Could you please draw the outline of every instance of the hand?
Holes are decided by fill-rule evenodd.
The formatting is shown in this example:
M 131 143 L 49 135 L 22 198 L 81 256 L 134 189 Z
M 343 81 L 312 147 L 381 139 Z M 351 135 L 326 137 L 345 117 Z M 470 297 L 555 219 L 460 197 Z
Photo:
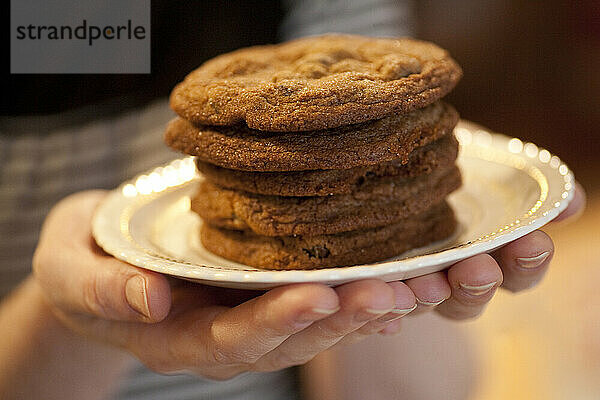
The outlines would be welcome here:
M 120 262 L 99 249 L 91 236 L 90 225 L 93 212 L 104 192 L 85 192 L 69 197 L 58 204 L 47 218 L 34 259 L 35 276 L 56 315 L 67 325 L 78 332 L 126 349 L 155 371 L 172 373 L 184 370 L 215 379 L 225 379 L 246 371 L 269 371 L 302 364 L 335 344 L 356 341 L 376 332 L 393 333 L 399 330 L 399 317 L 412 310 L 417 300 L 420 311 L 435 308 L 441 313 L 454 318 L 468 318 L 479 314 L 501 284 L 515 291 L 531 286 L 541 279 L 553 252 L 552 244 L 545 234 L 537 231 L 505 246 L 491 256 L 479 255 L 455 264 L 446 273 L 440 272 L 402 282 L 385 283 L 378 280 L 364 280 L 342 285 L 334 289 L 318 284 L 299 284 L 277 288 L 260 295 L 254 292 L 215 288 L 169 280 L 165 276 Z M 550 253 L 536 268 L 524 269 L 509 261 L 546 252 Z M 576 198 L 560 218 L 578 212 L 586 200 L 579 186 Z M 489 290 L 473 295 L 464 290 L 491 283 Z M 441 306 L 435 304 L 447 299 Z
M 319 353 L 348 337 L 358 337 L 384 329 L 390 316 L 397 317 L 414 306 L 415 298 L 408 286 L 400 282 L 387 283 L 371 279 L 346 284 L 333 289 L 321 284 L 300 284 L 281 287 L 262 293 L 215 288 L 170 279 L 160 274 L 138 268 L 111 257 L 98 248 L 91 235 L 91 220 L 94 210 L 106 193 L 95 191 L 76 194 L 60 202 L 47 217 L 34 258 L 34 276 L 54 314 L 70 328 L 82 334 L 122 348 L 133 354 L 153 370 L 164 373 L 186 371 L 216 379 L 225 379 L 246 371 L 270 371 L 304 363 Z
M 464 319 L 476 317 L 482 313 L 498 287 L 514 292 L 526 290 L 538 284 L 546 273 L 554 252 L 554 246 L 550 237 L 541 230 L 537 230 L 503 246 L 490 254 L 480 254 L 458 262 L 445 271 L 410 279 L 405 282 L 417 298 L 418 307 L 414 314 L 424 311 L 433 310 L 451 319 Z M 566 209 L 553 222 L 564 220 L 583 211 L 586 202 L 584 189 L 577 183 L 574 198 Z M 381 333 L 386 334 L 394 334 L 400 331 L 400 320 L 386 327 Z

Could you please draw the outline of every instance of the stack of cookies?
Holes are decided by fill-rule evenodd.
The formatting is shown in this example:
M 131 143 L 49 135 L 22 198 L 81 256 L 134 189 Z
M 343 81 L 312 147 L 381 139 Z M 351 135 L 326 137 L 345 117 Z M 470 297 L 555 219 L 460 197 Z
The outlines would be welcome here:
M 451 133 L 458 120 L 457 111 L 439 99 L 451 91 L 461 77 L 461 69 L 446 51 L 432 44 L 410 39 L 379 39 L 345 35 L 329 35 L 307 38 L 276 45 L 247 48 L 220 56 L 203 64 L 175 88 L 171 96 L 171 106 L 179 116 L 168 125 L 165 138 L 169 146 L 196 157 L 197 167 L 204 177 L 192 202 L 192 210 L 202 217 L 201 240 L 205 248 L 222 257 L 255 267 L 269 269 L 310 269 L 376 262 L 447 237 L 455 230 L 456 222 L 445 197 L 460 186 L 460 174 L 455 164 L 459 145 Z

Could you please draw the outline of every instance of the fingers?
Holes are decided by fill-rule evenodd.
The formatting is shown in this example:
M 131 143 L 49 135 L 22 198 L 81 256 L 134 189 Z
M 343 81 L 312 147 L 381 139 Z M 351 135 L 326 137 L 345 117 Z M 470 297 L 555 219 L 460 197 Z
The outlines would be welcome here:
M 301 285 L 292 285 L 274 289 L 261 296 L 249 301 L 218 316 L 213 322 L 210 332 L 210 336 L 215 345 L 212 351 L 216 359 L 226 363 L 252 363 L 265 354 L 279 346 L 282 342 L 295 333 L 299 332 L 314 322 L 325 318 L 339 311 L 340 300 L 333 289 L 323 285 L 313 284 L 303 284 Z
M 262 295 L 233 308 L 198 305 L 180 313 L 174 313 L 160 323 L 148 325 L 142 324 L 131 324 L 101 320 L 94 329 L 96 333 L 101 332 L 103 339 L 128 349 L 153 370 L 163 373 L 173 373 L 185 370 L 215 379 L 226 379 L 253 368 L 252 364 L 262 356 L 275 348 L 291 335 L 302 330 L 315 321 L 329 316 L 339 310 L 339 300 L 334 290 L 324 285 L 316 284 L 298 284 L 273 289 Z M 199 285 L 198 290 L 202 291 L 203 287 Z
M 554 253 L 554 246 L 550 237 L 542 231 L 537 230 L 516 240 L 493 252 L 492 256 L 496 259 L 502 270 L 504 275 L 504 282 L 502 286 L 511 291 L 516 292 L 530 288 L 536 285 L 544 277 Z
M 96 333 L 101 332 L 105 340 L 128 349 L 152 369 L 159 372 L 170 373 L 186 370 L 215 379 L 226 379 L 248 370 L 262 371 L 275 370 L 304 363 L 320 352 L 332 346 L 345 336 L 377 318 L 385 316 L 397 307 L 407 308 L 414 307 L 415 301 L 411 291 L 401 281 L 390 284 L 377 280 L 364 280 L 343 285 L 335 289 L 316 284 L 299 284 L 274 289 L 234 308 L 215 306 L 190 308 L 180 313 L 175 312 L 162 322 L 153 325 L 129 324 L 98 319 L 92 330 Z M 378 327 L 379 331 L 387 325 L 383 321 Z
M 95 243 L 91 235 L 91 223 L 93 212 L 105 194 L 100 191 L 78 193 L 63 200 L 52 211 L 45 222 L 33 261 L 33 266 L 36 278 L 44 291 L 53 303 L 69 311 L 89 314 L 103 318 L 114 320 L 154 322 L 162 320 L 168 314 L 171 302 L 169 284 L 164 276 L 132 266 L 104 253 Z
M 394 309 L 396 300 L 394 290 L 391 286 L 382 281 L 373 279 L 354 282 L 339 286 L 335 289 L 339 298 L 340 309 L 337 313 L 313 324 L 299 333 L 290 337 L 274 350 L 259 359 L 253 369 L 263 371 L 275 370 L 290 366 L 303 364 L 311 359 L 320 352 L 331 347 L 347 335 L 362 327 L 370 321 L 377 319 Z
M 416 313 L 432 309 L 450 297 L 451 293 L 451 289 L 448 283 L 446 276 L 444 272 L 438 272 L 410 279 L 405 282 L 408 287 L 412 290 L 416 298 L 417 304 L 417 308 Z
M 447 273 L 448 282 L 451 288 L 451 297 L 436 308 L 440 314 L 453 319 L 463 319 L 476 317 L 482 312 L 495 293 L 496 288 L 502 284 L 503 278 L 502 271 L 494 259 L 490 256 L 486 254 L 481 254 L 456 263 L 450 267 Z
M 554 246 L 550 237 L 542 231 L 537 230 L 516 240 L 491 253 L 498 263 L 504 274 L 504 280 L 503 287 L 513 292 L 521 291 L 532 287 L 541 281 L 547 270 L 554 253 Z M 575 191 L 574 196 L 568 206 L 553 222 L 557 222 L 578 216 L 583 212 L 586 202 L 586 195 L 584 189 L 579 183 L 575 181 Z
M 585 191 L 581 185 L 577 181 L 575 184 L 575 192 L 573 198 L 565 210 L 554 219 L 553 222 L 561 221 L 578 215 L 583 212 L 586 202 L 586 195 Z
M 388 284 L 394 291 L 394 308 L 390 312 L 363 326 L 359 331 L 360 332 L 369 334 L 380 330 L 380 327 L 383 327 L 393 321 L 397 320 L 413 311 L 417 308 L 416 297 L 410 288 L 405 283 L 398 281 L 390 282 Z
M 405 283 L 398 281 L 387 283 L 394 291 L 395 304 L 394 309 L 378 318 L 367 323 L 355 331 L 347 335 L 335 345 L 348 345 L 362 340 L 374 333 L 394 334 L 400 331 L 400 319 L 415 310 L 417 307 L 415 296 L 408 286 Z
M 379 330 L 379 334 L 387 336 L 391 336 L 399 334 L 401 331 L 402 323 L 402 319 L 398 319 L 386 324 L 385 328 L 380 331 Z
M 450 299 L 437 307 L 437 311 L 450 318 L 461 319 L 474 317 L 480 314 L 500 283 L 508 290 L 515 292 L 533 287 L 543 278 L 554 252 L 554 247 L 551 238 L 542 231 L 535 231 L 518 239 L 491 253 L 491 257 L 486 255 L 479 255 L 457 263 L 448 270 L 448 281 L 452 289 L 452 295 Z M 558 216 L 554 221 L 564 220 L 580 213 L 584 209 L 586 200 L 585 192 L 579 183 L 575 183 L 575 192 L 574 197 L 565 211 Z M 407 282 L 419 300 L 422 292 L 427 285 L 417 285 L 413 279 L 412 282 Z

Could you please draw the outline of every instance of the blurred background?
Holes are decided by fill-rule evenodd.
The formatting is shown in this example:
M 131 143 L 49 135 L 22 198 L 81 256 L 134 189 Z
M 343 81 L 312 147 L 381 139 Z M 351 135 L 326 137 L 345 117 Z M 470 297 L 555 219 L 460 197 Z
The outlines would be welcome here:
M 578 178 L 590 192 L 598 190 L 600 182 L 595 172 L 600 164 L 598 132 L 600 119 L 600 2 L 588 0 L 573 2 L 552 0 L 539 2 L 500 0 L 492 1 L 459 0 L 450 2 L 419 1 L 414 4 L 418 21 L 417 36 L 434 42 L 450 50 L 464 69 L 464 78 L 449 98 L 465 118 L 481 123 L 493 130 L 529 140 L 560 154 L 576 172 Z
M 531 141 L 556 153 L 569 164 L 588 192 L 588 208 L 577 222 L 567 225 L 552 225 L 545 229 L 555 241 L 556 251 L 552 266 L 543 284 L 531 291 L 515 296 L 500 290 L 482 318 L 459 329 L 468 329 L 478 346 L 478 378 L 472 399 L 600 399 L 600 294 L 596 284 L 600 278 L 600 235 L 597 230 L 600 219 L 600 60 L 600 2 L 589 0 L 571 2 L 555 0 L 541 2 L 501 0 L 492 1 L 460 0 L 456 1 L 419 1 L 414 4 L 418 21 L 417 36 L 434 42 L 450 50 L 464 69 L 464 78 L 449 98 L 463 117 L 478 122 L 492 130 Z
M 417 38 L 433 41 L 448 50 L 464 69 L 464 78 L 448 99 L 464 117 L 492 130 L 533 142 L 559 155 L 572 169 L 589 194 L 587 210 L 576 223 L 548 227 L 557 249 L 552 268 L 544 282 L 535 290 L 517 295 L 499 292 L 482 319 L 455 327 L 473 340 L 474 375 L 469 400 L 514 399 L 600 399 L 600 292 L 597 287 L 600 277 L 600 234 L 597 227 L 600 222 L 600 142 L 599 137 L 600 115 L 600 2 L 590 0 L 570 1 L 465 0 L 445 1 L 420 0 L 413 2 L 397 2 L 404 11 L 398 24 L 406 24 Z M 117 112 L 138 107 L 168 95 L 171 88 L 201 62 L 220 53 L 249 45 L 276 42 L 281 37 L 280 22 L 291 2 L 181 2 L 153 1 L 152 6 L 152 75 L 10 75 L 4 66 L 1 114 L 9 116 L 56 113 L 84 105 L 106 103 L 118 99 Z M 337 8 L 342 15 L 345 2 L 336 1 Z M 365 7 L 365 14 L 374 11 Z
M 418 38 L 432 41 L 449 50 L 464 69 L 464 78 L 448 98 L 466 118 L 480 123 L 494 130 L 529 140 L 560 154 L 576 172 L 578 177 L 589 191 L 594 191 L 600 183 L 593 172 L 600 162 L 597 156 L 600 144 L 595 138 L 600 121 L 600 10 L 600 2 L 590 0 L 573 2 L 554 0 L 535 2 L 512 0 L 397 1 L 397 13 L 390 9 L 394 1 L 365 0 L 364 7 L 356 11 L 363 19 L 357 22 L 347 18 L 348 25 L 344 25 L 344 8 L 351 3 L 356 10 L 356 1 L 266 1 L 211 1 L 177 4 L 164 0 L 152 2 L 152 75 L 10 75 L 7 61 L 3 66 L 1 115 L 21 115 L 53 113 L 88 104 L 94 104 L 119 97 L 122 104 L 120 111 L 166 96 L 177 82 L 206 59 L 243 46 L 276 42 L 283 38 L 312 31 L 295 26 L 291 35 L 281 30 L 282 22 L 294 4 L 313 4 L 308 12 L 319 13 L 318 3 L 334 4 L 321 8 L 323 13 L 336 9 L 336 16 L 311 15 L 313 26 L 325 20 L 323 30 L 335 28 L 340 30 L 408 33 Z M 377 3 L 388 3 L 384 20 L 377 15 Z M 326 24 L 327 17 L 335 18 L 339 24 Z M 374 19 L 373 26 L 362 26 Z

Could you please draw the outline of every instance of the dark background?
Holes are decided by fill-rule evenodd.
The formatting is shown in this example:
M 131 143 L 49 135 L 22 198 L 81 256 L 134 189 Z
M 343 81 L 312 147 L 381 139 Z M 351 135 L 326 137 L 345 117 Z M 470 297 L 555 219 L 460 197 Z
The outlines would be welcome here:
M 507 0 L 466 0 L 444 1 L 421 0 L 414 3 L 418 38 L 432 41 L 448 49 L 464 68 L 464 78 L 449 98 L 464 118 L 472 120 L 499 132 L 529 140 L 558 154 L 573 168 L 578 178 L 591 191 L 600 190 L 600 182 L 596 172 L 600 166 L 600 145 L 597 137 L 600 113 L 600 2 L 588 0 L 574 2 L 553 0 L 542 2 Z M 20 115 L 54 113 L 87 104 L 94 104 L 118 98 L 125 107 L 138 106 L 158 97 L 166 96 L 174 85 L 203 61 L 218 54 L 248 45 L 276 42 L 278 24 L 284 14 L 278 2 L 254 1 L 190 2 L 152 1 L 152 75 L 9 75 L 9 59 L 5 58 L 2 74 L 2 94 L 1 111 L 3 115 Z
M 471 0 L 439 1 L 422 0 L 415 3 L 419 24 L 418 37 L 432 41 L 448 49 L 464 69 L 464 77 L 454 92 L 448 98 L 460 112 L 462 117 L 482 124 L 493 130 L 531 141 L 561 156 L 575 172 L 577 177 L 590 192 L 600 190 L 600 66 L 600 2 L 591 0 L 577 1 L 526 1 L 506 0 L 484 1 Z
M 167 96 L 174 85 L 204 61 L 217 55 L 245 46 L 276 42 L 278 26 L 283 14 L 278 1 L 186 1 L 154 0 L 151 6 L 151 74 L 77 74 L 11 75 L 9 59 L 5 59 L 3 73 L 2 110 L 2 115 L 19 115 L 53 113 L 79 106 L 107 101 L 118 97 L 125 100 L 124 107 L 135 107 L 158 97 Z M 5 37 L 5 44 L 9 44 L 9 37 Z

